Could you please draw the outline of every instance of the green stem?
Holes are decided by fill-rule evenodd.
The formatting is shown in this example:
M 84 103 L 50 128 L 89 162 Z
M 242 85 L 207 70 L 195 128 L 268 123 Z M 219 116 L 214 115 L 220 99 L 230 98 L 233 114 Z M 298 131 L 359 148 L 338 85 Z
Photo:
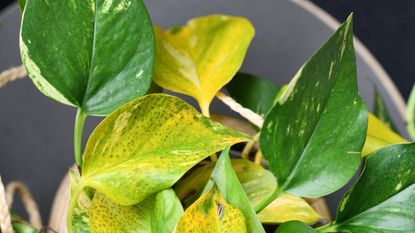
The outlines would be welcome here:
M 277 188 L 268 198 L 264 200 L 255 207 L 256 214 L 260 212 L 283 193 L 283 189 L 281 188 Z
M 242 154 L 241 152 L 241 157 L 244 159 L 249 159 L 249 155 L 252 149 L 255 145 L 256 141 L 257 142 L 259 138 L 259 133 L 258 133 L 249 141 L 248 141 L 243 149 Z
M 83 133 L 84 125 L 87 115 L 80 109 L 78 109 L 75 121 L 74 134 L 74 146 L 75 160 L 76 164 L 80 167 L 82 167 L 82 137 Z
M 79 186 L 75 188 L 71 194 L 69 206 L 67 214 L 67 218 L 66 220 L 68 233 L 74 233 L 72 224 L 73 222 L 73 218 L 74 210 L 76 206 L 80 195 L 82 191 L 84 186 L 82 185 L 77 185 Z
M 333 222 L 328 224 L 317 228 L 316 231 L 320 233 L 324 233 L 337 232 L 337 224 L 336 226 L 335 222 Z
M 210 117 L 209 104 L 199 104 L 199 105 L 201 109 L 202 115 L 204 115 L 206 117 Z M 211 154 L 213 155 L 210 155 L 211 162 L 216 162 L 217 160 L 217 155 L 215 154 Z
M 415 140 L 415 85 L 412 90 L 408 101 L 407 114 L 407 126 L 408 132 L 412 139 Z

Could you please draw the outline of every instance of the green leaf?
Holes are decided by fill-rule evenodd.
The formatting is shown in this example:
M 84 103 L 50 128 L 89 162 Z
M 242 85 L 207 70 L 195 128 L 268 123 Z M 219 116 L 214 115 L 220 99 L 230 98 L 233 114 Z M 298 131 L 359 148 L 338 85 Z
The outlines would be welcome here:
M 184 211 L 180 201 L 177 196 L 175 192 L 171 189 L 167 189 L 157 194 L 154 199 L 154 209 L 152 212 L 152 232 L 168 233 L 173 232 L 176 225 L 180 219 Z
M 245 218 L 247 230 L 249 232 L 253 232 L 257 233 L 265 231 L 252 206 L 234 170 L 233 171 L 231 160 L 229 156 L 229 148 L 226 148 L 222 153 L 212 173 L 211 178 L 217 186 L 226 201 L 233 206 L 238 208 L 241 211 Z
M 191 96 L 197 100 L 206 116 L 209 112 L 209 105 L 215 95 L 225 84 L 229 82 L 240 68 L 246 52 L 255 32 L 251 23 L 245 18 L 220 15 L 211 15 L 209 16 L 199 17 L 188 21 L 187 25 L 180 27 L 175 27 L 165 31 L 157 27 L 155 28 L 157 45 L 157 51 L 154 81 L 164 88 Z
M 220 233 L 224 232 L 231 233 L 244 233 L 249 232 L 246 228 L 246 223 L 242 212 L 237 208 L 227 203 L 215 185 L 208 192 L 204 194 L 186 210 L 176 227 L 176 233 L 198 232 L 209 233 Z
M 26 4 L 26 0 L 18 0 L 19 6 L 22 12 L 23 12 Z
M 277 186 L 276 180 L 272 173 L 260 166 L 248 160 L 236 159 L 231 159 L 232 166 L 244 190 L 247 195 L 252 206 L 256 206 L 265 199 L 270 196 Z M 283 194 L 271 203 L 263 210 L 258 215 L 261 221 L 268 223 L 279 223 L 291 220 L 297 220 L 311 224 L 315 223 L 320 217 L 302 198 L 287 194 Z M 189 174 L 175 185 L 175 189 L 184 206 L 189 206 L 199 197 L 202 192 L 212 173 L 214 166 L 213 162 L 202 167 L 198 167 L 192 170 Z
M 277 233 L 316 233 L 316 231 L 314 229 L 307 225 L 301 222 L 297 221 L 289 221 L 291 222 L 287 222 L 279 226 L 276 232 Z
M 15 233 L 39 233 L 39 230 L 36 229 L 29 225 L 29 224 L 21 222 L 13 222 L 12 225 L 13 229 Z
M 170 187 L 188 170 L 203 159 L 216 152 L 236 143 L 249 140 L 249 136 L 225 127 L 204 117 L 188 104 L 178 98 L 163 94 L 152 94 L 130 102 L 120 108 L 105 119 L 93 132 L 86 146 L 81 182 L 77 189 L 88 186 L 101 192 L 118 204 L 127 205 L 136 204 L 153 194 Z
M 90 211 L 90 220 L 92 233 L 128 233 L 145 232 L 172 233 L 183 212 L 183 209 L 178 199 L 173 190 L 168 189 L 148 198 L 136 205 L 130 206 L 123 206 L 115 203 L 100 193 L 95 194 Z
M 368 116 L 368 127 L 366 139 L 362 152 L 362 156 L 364 157 L 383 147 L 393 144 L 403 143 L 407 143 L 407 141 L 399 135 L 392 131 L 387 125 L 377 118 L 373 114 L 369 113 Z
M 318 197 L 334 192 L 347 183 L 353 176 L 358 168 L 360 161 L 360 152 L 364 144 L 367 125 L 367 109 L 358 94 L 356 75 L 356 65 L 353 45 L 352 22 L 352 15 L 347 20 L 325 44 L 301 68 L 266 118 L 261 132 L 260 141 L 261 150 L 268 161 L 270 169 L 278 179 L 279 188 L 274 193 L 275 197 L 284 192 L 305 197 Z M 268 203 L 264 202 L 257 210 L 262 209 Z
M 408 132 L 413 140 L 415 140 L 415 84 L 412 90 L 408 101 L 408 105 L 406 114 L 407 126 Z
M 279 88 L 271 81 L 264 79 L 246 73 L 242 73 L 238 72 L 235 76 L 226 86 L 230 96 L 243 106 L 250 109 L 255 112 L 263 116 L 266 115 L 273 105 L 274 100 L 277 95 Z
M 388 110 L 380 93 L 379 94 L 379 90 L 375 87 L 375 98 L 373 111 L 374 115 L 380 119 L 383 122 L 391 129 L 396 132 L 397 132 L 396 127 L 394 124 L 393 120 L 391 118 Z
M 153 28 L 149 16 L 142 0 L 115 0 L 111 1 L 97 0 L 81 0 L 63 1 L 35 0 L 27 2 L 23 16 L 20 39 L 20 46 L 22 59 L 30 77 L 41 92 L 50 97 L 65 104 L 76 106 L 89 115 L 107 115 L 123 104 L 145 94 L 151 83 L 155 53 L 155 42 Z
M 410 144 L 394 145 L 378 150 L 367 158 L 364 170 L 358 181 L 341 202 L 337 214 L 336 229 L 342 231 L 363 233 L 382 232 L 415 232 L 415 159 L 415 143 Z

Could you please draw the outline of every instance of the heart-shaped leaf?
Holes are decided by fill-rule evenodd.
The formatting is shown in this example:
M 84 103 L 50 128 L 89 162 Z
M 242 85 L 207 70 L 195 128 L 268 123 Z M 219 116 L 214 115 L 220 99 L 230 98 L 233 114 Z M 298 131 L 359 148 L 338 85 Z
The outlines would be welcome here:
M 415 143 L 410 144 L 394 145 L 381 149 L 368 156 L 363 173 L 357 182 L 344 198 L 340 204 L 337 214 L 336 225 L 331 227 L 331 229 L 343 232 L 361 233 L 384 232 L 415 232 L 415 159 Z
M 176 227 L 176 233 L 198 232 L 211 233 L 220 233 L 224 232 L 235 233 L 247 233 L 246 224 L 243 213 L 237 208 L 227 203 L 215 185 L 210 190 L 210 191 L 204 194 L 186 210 Z
M 245 217 L 247 232 L 252 232 L 259 233 L 261 232 L 266 233 L 252 206 L 245 192 L 243 187 L 239 181 L 237 176 L 232 166 L 231 160 L 229 156 L 229 148 L 226 148 L 222 153 L 219 159 L 216 164 L 211 176 L 211 179 L 216 185 L 226 201 L 233 206 L 238 208 L 242 213 Z
M 289 221 L 291 222 L 287 222 L 279 226 L 276 232 L 277 233 L 316 233 L 316 231 L 314 229 L 307 225 L 301 222 L 297 221 Z
M 276 180 L 272 173 L 260 166 L 248 160 L 238 159 L 231 159 L 232 166 L 244 190 L 247 195 L 252 206 L 256 206 L 265 199 L 270 196 L 277 186 Z M 311 206 L 301 198 L 288 194 L 284 194 L 272 202 L 263 210 L 258 215 L 261 222 L 272 223 L 280 223 L 292 220 L 297 220 L 311 224 L 317 222 L 320 217 Z M 212 163 L 193 169 L 185 178 L 181 180 L 175 185 L 175 189 L 184 206 L 188 206 L 194 202 L 201 194 L 214 168 L 214 164 Z
M 90 211 L 90 220 L 92 233 L 128 233 L 145 232 L 172 233 L 183 212 L 183 209 L 180 202 L 172 189 L 168 189 L 148 198 L 136 205 L 130 206 L 124 206 L 118 205 L 113 202 L 100 193 L 95 194 Z
M 376 117 L 373 114 L 369 113 L 368 118 L 368 127 L 366 139 L 362 152 L 362 156 L 366 156 L 381 148 L 393 144 L 404 143 L 408 142 L 406 140 L 394 132 L 384 123 Z
M 106 115 L 128 101 L 145 94 L 151 82 L 155 52 L 155 44 L 153 28 L 146 9 L 142 0 L 82 0 L 60 1 L 37 0 L 28 2 L 25 7 L 21 29 L 20 44 L 22 59 L 30 77 L 41 92 L 50 97 L 63 103 L 76 106 L 89 115 Z
M 412 138 L 413 139 L 415 140 L 415 84 L 411 92 L 408 102 L 407 112 L 406 116 L 408 132 Z
M 367 109 L 358 94 L 356 75 L 356 65 L 353 45 L 352 22 L 351 15 L 347 20 L 336 32 L 303 66 L 293 79 L 266 118 L 261 132 L 260 141 L 261 150 L 269 163 L 270 170 L 274 173 L 278 180 L 279 187 L 274 193 L 275 197 L 284 192 L 307 197 L 318 197 L 334 192 L 348 182 L 353 176 L 358 168 L 360 161 L 360 152 L 364 144 L 367 125 Z M 272 199 L 259 206 L 257 210 L 264 208 Z
M 170 187 L 190 168 L 208 156 L 226 147 L 250 139 L 245 134 L 232 130 L 212 121 L 198 113 L 193 107 L 178 98 L 163 94 L 152 94 L 130 102 L 119 109 L 106 118 L 93 132 L 87 144 L 85 151 L 85 161 L 82 169 L 83 173 L 80 187 L 92 187 L 104 194 L 118 204 L 129 205 L 137 204 L 150 195 Z
M 243 106 L 250 109 L 255 112 L 263 116 L 265 116 L 271 108 L 277 95 L 279 88 L 271 81 L 264 79 L 245 73 L 237 73 L 233 79 L 226 85 L 226 89 L 227 89 L 231 97 Z
M 215 95 L 225 84 L 229 82 L 239 69 L 241 65 L 249 45 L 255 33 L 252 25 L 248 20 L 244 18 L 221 15 L 212 15 L 208 16 L 196 18 L 189 21 L 186 26 L 177 27 L 164 31 L 161 28 L 155 27 L 157 46 L 157 51 L 154 81 L 164 88 L 194 97 L 198 102 L 205 115 L 209 114 L 209 105 Z

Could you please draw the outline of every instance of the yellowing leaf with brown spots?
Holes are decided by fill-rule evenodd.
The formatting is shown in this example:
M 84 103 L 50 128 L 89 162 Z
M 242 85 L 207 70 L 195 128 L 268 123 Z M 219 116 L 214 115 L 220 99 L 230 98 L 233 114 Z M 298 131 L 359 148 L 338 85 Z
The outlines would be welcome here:
M 364 147 L 362 151 L 362 157 L 366 156 L 370 154 L 376 150 L 389 145 L 393 144 L 406 143 L 407 141 L 399 135 L 393 131 L 384 123 L 375 116 L 369 112 L 368 119 L 368 128 L 366 140 Z
M 126 233 L 145 232 L 172 233 L 183 212 L 183 209 L 180 202 L 172 189 L 168 189 L 148 198 L 136 205 L 130 206 L 125 206 L 119 205 L 113 202 L 100 193 L 95 194 L 90 211 L 90 225 L 92 233 Z
M 176 233 L 186 233 L 190 232 L 195 233 L 242 233 L 247 232 L 245 219 L 241 211 L 237 208 L 228 204 L 218 190 L 216 186 L 213 186 L 210 191 L 204 194 L 185 211 L 176 228 Z
M 123 205 L 135 205 L 149 196 L 172 186 L 186 171 L 205 158 L 212 154 L 238 142 L 249 140 L 249 136 L 221 125 L 200 114 L 191 106 L 179 98 L 163 94 L 152 94 L 132 101 L 120 108 L 105 119 L 93 132 L 86 146 L 84 158 L 82 179 L 74 191 L 74 199 L 83 187 L 91 187 L 102 193 L 116 203 Z
M 187 25 L 180 27 L 175 27 L 165 31 L 160 28 L 155 28 L 157 46 L 154 81 L 159 85 L 167 89 L 194 97 L 198 102 L 201 107 L 203 112 L 207 113 L 210 103 L 215 95 L 225 84 L 229 82 L 239 69 L 242 63 L 249 45 L 255 33 L 253 26 L 248 20 L 244 18 L 221 15 L 212 15 L 208 16 L 200 17 L 188 21 Z

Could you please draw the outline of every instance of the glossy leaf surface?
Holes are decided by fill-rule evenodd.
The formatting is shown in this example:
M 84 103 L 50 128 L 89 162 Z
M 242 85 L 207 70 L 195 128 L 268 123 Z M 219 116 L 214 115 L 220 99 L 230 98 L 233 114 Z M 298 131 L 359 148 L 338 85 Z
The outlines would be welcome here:
M 232 166 L 231 160 L 229 156 L 229 148 L 226 148 L 222 153 L 216 164 L 211 176 L 211 180 L 213 180 L 216 185 L 226 201 L 233 206 L 238 208 L 242 213 L 245 217 L 247 232 L 252 232 L 259 233 L 261 232 L 266 233 L 260 221 L 257 216 L 255 211 L 250 202 L 247 195 L 236 174 Z
M 360 162 L 360 152 L 364 144 L 367 125 L 367 109 L 358 94 L 356 78 L 356 63 L 353 45 L 352 22 L 351 15 L 347 20 L 323 46 L 301 68 L 266 118 L 261 133 L 260 142 L 261 150 L 268 161 L 270 169 L 276 176 L 280 185 L 278 192 L 286 192 L 300 196 L 309 197 L 318 197 L 334 192 L 348 182 L 356 172 Z
M 244 18 L 221 15 L 212 15 L 208 16 L 200 17 L 188 21 L 187 25 L 180 27 L 175 27 L 165 31 L 160 28 L 155 28 L 157 45 L 157 51 L 154 81 L 164 88 L 194 97 L 198 102 L 204 112 L 208 111 L 209 105 L 215 95 L 224 85 L 230 81 L 239 69 L 243 61 L 246 52 L 255 32 L 253 26 L 248 20 Z
M 113 202 L 100 193 L 97 193 L 94 197 L 90 212 L 91 233 L 128 233 L 145 232 L 172 233 L 183 212 L 183 209 L 176 195 L 170 188 L 148 198 L 136 205 L 130 206 L 122 206 Z
M 244 216 L 239 209 L 227 203 L 217 188 L 213 186 L 210 191 L 204 194 L 193 204 L 186 210 L 176 227 L 176 233 L 185 233 L 189 232 L 196 233 L 220 233 L 224 232 L 231 233 L 243 233 L 247 232 Z
M 393 144 L 406 143 L 407 141 L 399 135 L 392 131 L 388 126 L 375 116 L 369 112 L 368 119 L 368 129 L 365 143 L 362 152 L 362 156 L 366 156 L 383 147 Z
M 255 112 L 263 116 L 265 116 L 272 107 L 273 104 L 279 90 L 279 88 L 271 81 L 261 78 L 245 73 L 237 73 L 233 79 L 226 85 L 226 89 L 227 89 L 231 97 L 243 106 L 250 109 Z
M 163 94 L 152 94 L 130 102 L 120 108 L 105 119 L 93 132 L 86 146 L 81 183 L 78 188 L 89 186 L 101 192 L 118 204 L 127 205 L 136 204 L 153 194 L 170 187 L 189 169 L 208 156 L 226 147 L 250 139 L 246 135 L 223 126 L 199 114 L 193 107 L 176 97 Z
M 142 0 L 83 0 L 61 1 L 37 0 L 27 2 L 23 16 L 23 20 L 21 28 L 20 45 L 22 59 L 29 75 L 38 89 L 46 95 L 63 103 L 79 107 L 86 113 L 90 115 L 106 115 L 126 102 L 145 94 L 151 82 L 155 52 L 155 44 L 153 28 L 146 9 Z
M 316 233 L 316 231 L 314 229 L 307 225 L 301 222 L 297 221 L 289 221 L 291 222 L 287 222 L 279 226 L 276 232 L 277 233 Z
M 255 206 L 265 199 L 270 196 L 277 186 L 276 180 L 271 172 L 250 161 L 241 159 L 232 159 L 232 166 L 241 184 L 249 199 L 251 206 Z M 263 210 L 258 215 L 261 222 L 274 223 L 279 223 L 291 220 L 297 220 L 311 224 L 315 223 L 320 217 L 302 198 L 288 194 L 284 194 L 272 202 Z M 192 170 L 190 174 L 176 184 L 175 189 L 184 206 L 189 206 L 195 201 L 202 192 L 214 168 L 214 164 L 209 164 Z
M 337 230 L 363 233 L 370 232 L 415 232 L 415 175 L 414 171 L 415 167 L 415 144 L 394 145 L 381 149 L 368 156 L 363 173 L 355 185 L 344 198 L 340 204 L 337 215 Z

